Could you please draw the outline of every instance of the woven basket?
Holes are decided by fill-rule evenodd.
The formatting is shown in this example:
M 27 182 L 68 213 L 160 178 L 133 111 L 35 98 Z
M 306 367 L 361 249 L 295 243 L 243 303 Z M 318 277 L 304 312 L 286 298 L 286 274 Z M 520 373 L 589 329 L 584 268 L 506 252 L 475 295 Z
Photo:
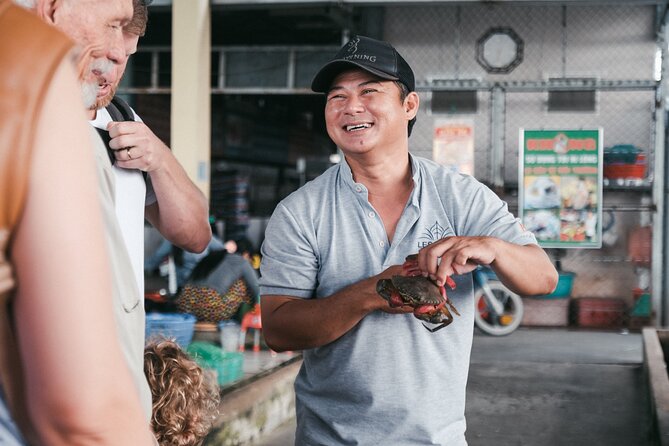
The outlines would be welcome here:
M 226 294 L 222 295 L 212 288 L 204 286 L 190 285 L 185 286 L 176 301 L 177 308 L 182 312 L 191 314 L 195 316 L 199 322 L 218 322 L 229 319 L 235 315 L 244 302 L 250 303 L 251 299 L 245 283 L 243 279 L 239 279 L 235 281 Z

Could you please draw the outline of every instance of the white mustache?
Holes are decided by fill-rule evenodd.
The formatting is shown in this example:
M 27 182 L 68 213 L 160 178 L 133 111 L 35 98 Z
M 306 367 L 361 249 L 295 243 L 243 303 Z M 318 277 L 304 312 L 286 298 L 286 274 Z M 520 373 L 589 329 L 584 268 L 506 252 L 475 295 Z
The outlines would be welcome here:
M 99 87 L 99 83 L 104 81 L 101 76 L 111 71 L 115 68 L 115 64 L 107 58 L 97 58 L 92 60 L 89 66 L 89 73 L 95 74 L 95 80 L 86 79 L 81 84 L 83 102 L 86 109 L 93 109 L 95 105 Z
M 90 67 L 91 72 L 96 71 L 102 74 L 105 74 L 111 71 L 114 67 L 114 63 L 110 60 L 106 58 L 96 58 L 91 62 Z

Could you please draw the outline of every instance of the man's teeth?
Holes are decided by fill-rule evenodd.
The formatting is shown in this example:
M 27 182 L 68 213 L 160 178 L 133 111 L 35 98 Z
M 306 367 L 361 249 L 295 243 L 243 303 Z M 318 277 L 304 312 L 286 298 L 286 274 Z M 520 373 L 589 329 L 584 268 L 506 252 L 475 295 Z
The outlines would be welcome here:
M 371 127 L 371 124 L 366 123 L 364 124 L 350 125 L 346 126 L 346 131 L 355 131 Z

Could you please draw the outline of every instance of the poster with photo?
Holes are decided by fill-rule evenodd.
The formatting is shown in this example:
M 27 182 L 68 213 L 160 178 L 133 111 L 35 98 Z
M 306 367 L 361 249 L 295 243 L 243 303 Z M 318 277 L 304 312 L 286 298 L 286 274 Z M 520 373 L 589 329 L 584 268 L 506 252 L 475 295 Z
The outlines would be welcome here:
M 466 118 L 442 118 L 435 120 L 433 139 L 433 160 L 453 171 L 463 173 L 470 175 L 474 175 L 474 120 Z
M 602 180 L 603 140 L 602 129 L 574 130 L 534 130 L 520 129 L 519 180 L 519 212 L 521 220 L 526 228 L 534 233 L 540 245 L 546 248 L 600 248 L 602 235 Z

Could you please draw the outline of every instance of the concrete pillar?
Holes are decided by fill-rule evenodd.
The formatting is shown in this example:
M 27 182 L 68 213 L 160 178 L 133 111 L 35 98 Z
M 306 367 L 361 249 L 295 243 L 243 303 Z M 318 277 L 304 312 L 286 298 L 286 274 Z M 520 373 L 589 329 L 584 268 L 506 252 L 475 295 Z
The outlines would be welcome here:
M 669 36 L 669 27 L 665 20 L 657 39 L 657 43 L 662 53 L 661 77 L 658 89 L 656 91 L 655 131 L 653 191 L 653 199 L 656 209 L 653 222 L 651 273 L 652 307 L 655 312 L 655 323 L 657 327 L 666 327 L 669 322 L 669 295 L 667 274 L 669 270 L 669 255 L 665 252 L 669 231 L 669 224 L 667 208 L 666 176 L 667 160 L 665 152 L 666 148 L 666 124 L 667 95 L 669 88 L 669 54 L 668 50 Z
M 209 197 L 210 188 L 211 116 L 210 85 L 210 57 L 211 51 L 210 8 L 208 0 L 172 0 L 172 67 L 171 122 L 171 147 L 175 155 L 197 186 Z

